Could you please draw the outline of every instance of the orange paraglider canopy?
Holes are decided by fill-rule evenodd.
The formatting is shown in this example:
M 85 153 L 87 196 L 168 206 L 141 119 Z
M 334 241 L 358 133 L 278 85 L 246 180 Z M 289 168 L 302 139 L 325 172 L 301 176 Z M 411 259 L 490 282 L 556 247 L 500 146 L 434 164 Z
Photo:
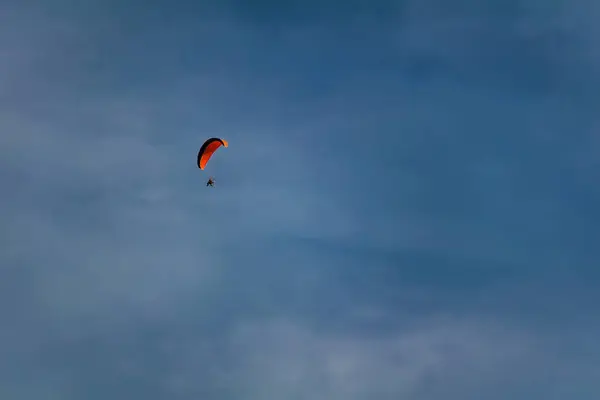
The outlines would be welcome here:
M 221 146 L 228 147 L 228 143 L 226 140 L 218 138 L 211 138 L 206 140 L 199 150 L 197 158 L 197 164 L 200 169 L 204 170 L 207 163 L 217 149 Z

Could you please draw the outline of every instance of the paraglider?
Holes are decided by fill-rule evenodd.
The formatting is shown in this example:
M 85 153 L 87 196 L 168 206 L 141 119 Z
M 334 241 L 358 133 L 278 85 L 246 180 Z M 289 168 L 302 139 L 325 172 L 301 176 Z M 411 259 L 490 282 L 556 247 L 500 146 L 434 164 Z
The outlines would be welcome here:
M 197 158 L 197 166 L 202 170 L 204 170 L 208 162 L 216 151 L 216 150 L 222 146 L 228 148 L 228 142 L 223 139 L 214 137 L 206 140 L 201 147 L 198 153 Z M 215 181 L 213 177 L 210 177 L 206 185 L 207 186 L 214 187 Z

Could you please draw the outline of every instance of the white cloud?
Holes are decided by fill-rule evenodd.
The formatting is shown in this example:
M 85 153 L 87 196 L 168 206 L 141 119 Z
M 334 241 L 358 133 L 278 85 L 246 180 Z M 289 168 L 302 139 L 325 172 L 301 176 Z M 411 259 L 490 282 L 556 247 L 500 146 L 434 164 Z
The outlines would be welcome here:
M 463 390 L 502 381 L 504 374 L 513 374 L 515 368 L 531 354 L 529 335 L 492 323 L 443 319 L 419 324 L 407 323 L 404 330 L 381 336 L 361 336 L 354 332 L 328 333 L 310 328 L 289 320 L 257 320 L 240 324 L 227 339 L 227 347 L 233 357 L 226 366 L 218 365 L 210 376 L 213 381 L 221 384 L 224 390 L 235 396 L 249 399 L 276 398 L 347 400 L 372 399 L 427 399 L 445 391 L 445 398 L 452 398 Z M 197 352 L 199 343 L 180 342 L 173 354 L 180 363 L 168 382 L 172 390 L 188 394 L 200 389 L 194 385 L 194 372 L 203 368 L 202 351 Z

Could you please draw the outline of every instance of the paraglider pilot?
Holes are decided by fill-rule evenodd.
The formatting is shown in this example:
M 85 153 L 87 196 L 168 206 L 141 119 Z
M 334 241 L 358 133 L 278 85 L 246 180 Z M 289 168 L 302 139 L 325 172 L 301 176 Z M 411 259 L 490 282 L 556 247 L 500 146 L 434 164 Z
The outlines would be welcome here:
M 218 148 L 222 146 L 224 147 L 228 147 L 228 143 L 226 140 L 214 137 L 213 138 L 207 139 L 202 145 L 198 153 L 197 158 L 197 165 L 201 170 L 205 169 L 206 165 L 213 155 Z M 213 177 L 210 177 L 206 184 L 207 187 L 214 187 L 215 181 Z

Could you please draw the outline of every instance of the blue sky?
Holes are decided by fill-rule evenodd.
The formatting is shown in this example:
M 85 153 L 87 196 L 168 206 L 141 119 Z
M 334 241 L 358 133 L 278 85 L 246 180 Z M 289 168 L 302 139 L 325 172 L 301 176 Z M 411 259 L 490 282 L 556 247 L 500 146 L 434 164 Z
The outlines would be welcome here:
M 360 2 L 272 1 L 167 2 L 163 1 L 63 1 L 47 2 L 3 2 L 0 17 L 0 176 L 2 180 L 0 262 L 0 397 L 10 399 L 258 399 L 339 400 L 597 399 L 600 394 L 599 260 L 600 96 L 599 7 L 597 2 L 424 0 Z M 204 172 L 195 167 L 196 152 L 204 139 L 214 136 L 226 137 L 231 147 L 219 151 Z M 208 174 L 218 179 L 214 190 L 204 186 Z

